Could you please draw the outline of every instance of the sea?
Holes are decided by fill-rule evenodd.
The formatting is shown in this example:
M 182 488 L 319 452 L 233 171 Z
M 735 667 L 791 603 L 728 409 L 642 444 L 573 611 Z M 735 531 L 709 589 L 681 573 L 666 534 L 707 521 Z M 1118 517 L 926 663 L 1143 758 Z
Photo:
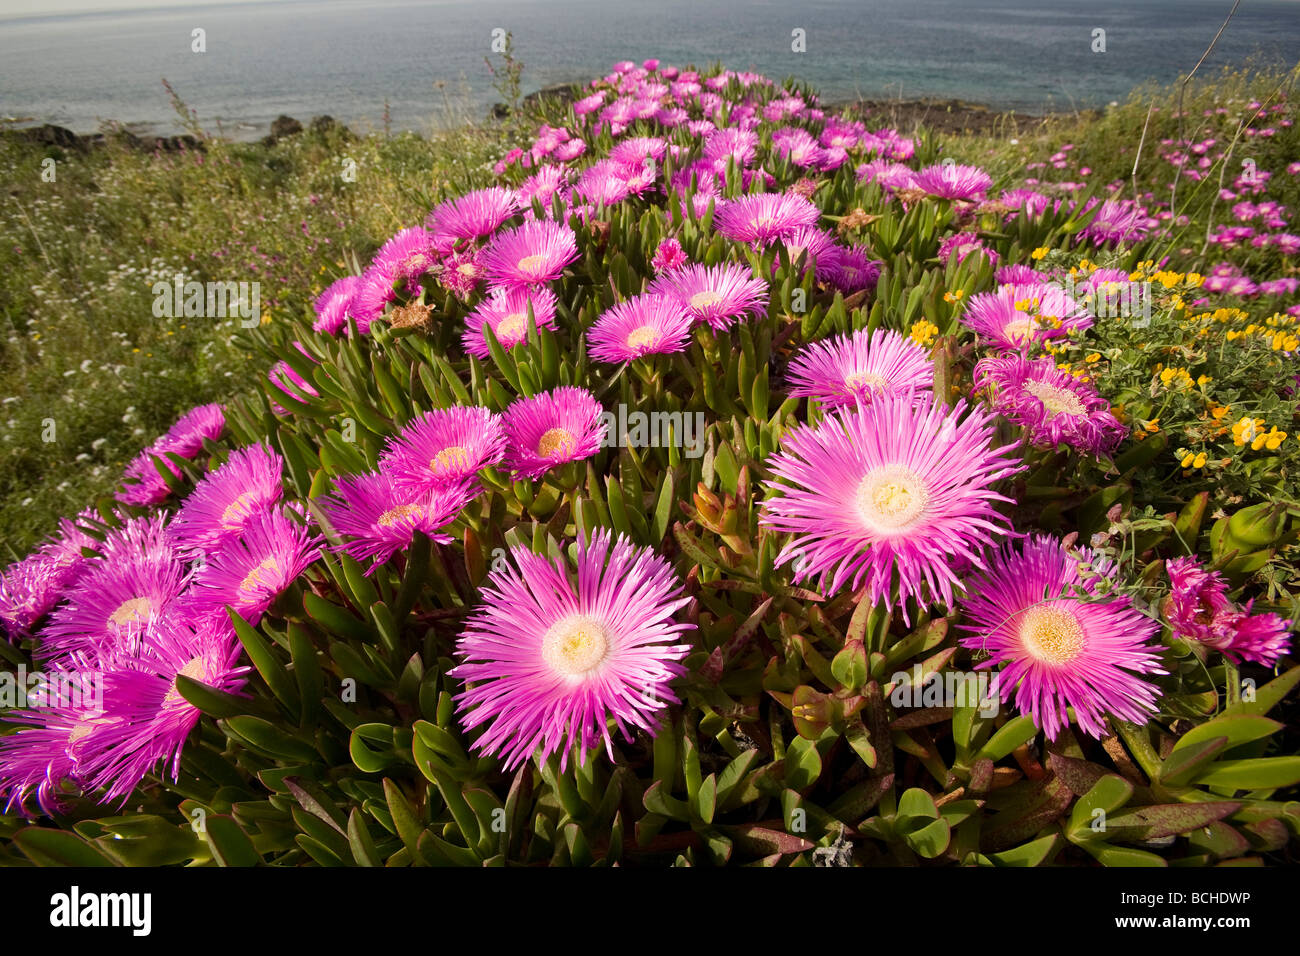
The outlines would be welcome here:
M 86 134 L 113 120 L 145 133 L 169 134 L 181 130 L 164 79 L 207 130 L 238 139 L 258 138 L 281 113 L 303 120 L 326 113 L 358 130 L 421 131 L 482 114 L 503 97 L 493 86 L 493 42 L 508 32 L 523 70 L 522 91 L 601 76 L 617 61 L 657 58 L 667 65 L 725 66 L 807 81 L 830 103 L 856 98 L 952 98 L 1030 113 L 1100 106 L 1125 99 L 1146 81 L 1172 82 L 1195 66 L 1234 5 L 1230 0 L 642 0 L 303 0 L 7 15 L 0 0 L 0 120 L 61 125 Z M 1210 77 L 1227 65 L 1294 66 L 1300 59 L 1300 1 L 1242 0 L 1199 73 Z

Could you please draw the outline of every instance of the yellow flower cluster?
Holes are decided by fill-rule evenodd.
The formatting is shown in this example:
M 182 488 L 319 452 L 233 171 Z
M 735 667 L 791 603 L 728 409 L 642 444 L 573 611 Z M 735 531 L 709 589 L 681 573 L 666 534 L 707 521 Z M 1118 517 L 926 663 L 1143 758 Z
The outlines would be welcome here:
M 911 325 L 910 337 L 918 346 L 926 346 L 931 345 L 939 331 L 937 326 L 926 319 L 921 319 Z
M 1176 367 L 1168 367 L 1159 372 L 1159 377 L 1162 385 L 1166 387 L 1188 389 L 1193 388 L 1193 381 L 1186 368 Z
M 1271 451 L 1277 450 L 1288 435 L 1273 425 L 1266 433 L 1263 429 L 1266 423 L 1263 419 L 1252 419 L 1248 416 L 1242 418 L 1232 426 L 1232 430 L 1234 445 L 1241 446 L 1249 444 L 1252 449 L 1256 451 L 1264 449 Z
M 1208 460 L 1207 456 L 1204 452 L 1198 453 L 1194 453 L 1188 452 L 1183 458 L 1181 462 L 1182 467 L 1186 469 L 1199 469 L 1204 467 Z

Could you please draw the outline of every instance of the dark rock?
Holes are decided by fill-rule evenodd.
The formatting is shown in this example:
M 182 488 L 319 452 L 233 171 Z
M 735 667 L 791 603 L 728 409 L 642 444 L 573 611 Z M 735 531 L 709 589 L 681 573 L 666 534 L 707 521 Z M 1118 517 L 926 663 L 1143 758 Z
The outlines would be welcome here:
M 503 119 L 508 117 L 511 111 L 509 105 L 499 102 L 494 104 L 491 109 L 491 117 L 495 119 Z
M 19 141 L 38 146 L 52 146 L 84 152 L 87 148 L 80 137 L 68 129 L 51 124 L 6 131 L 6 135 Z
M 303 129 L 302 124 L 294 118 L 282 114 L 272 122 L 270 134 L 277 139 L 284 137 L 301 133 Z
M 351 140 L 356 138 L 349 128 L 328 115 L 314 117 L 309 123 L 308 130 L 310 134 L 322 139 L 334 136 L 344 140 Z
M 524 103 L 532 105 L 540 103 L 544 101 L 562 104 L 567 104 L 576 100 L 576 86 L 571 83 L 562 83 L 545 87 L 524 97 Z
M 280 139 L 301 133 L 303 129 L 302 124 L 294 118 L 282 114 L 272 122 L 269 135 L 260 140 L 266 146 L 275 145 Z

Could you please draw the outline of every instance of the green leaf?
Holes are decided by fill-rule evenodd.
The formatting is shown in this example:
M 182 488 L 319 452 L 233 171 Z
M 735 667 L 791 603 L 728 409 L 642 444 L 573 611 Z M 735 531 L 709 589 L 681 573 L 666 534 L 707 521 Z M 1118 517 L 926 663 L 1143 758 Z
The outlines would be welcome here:
M 1018 747 L 1035 737 L 1038 731 L 1029 715 L 1020 715 L 1010 720 L 1002 726 L 978 752 L 975 759 L 987 759 L 996 761 L 1005 757 Z
M 100 853 L 95 847 L 72 832 L 38 827 L 28 827 L 17 832 L 13 837 L 13 842 L 28 859 L 39 866 L 76 867 L 111 867 L 115 865 L 112 860 Z
M 1229 749 L 1270 735 L 1283 727 L 1281 723 L 1259 715 L 1223 715 L 1199 725 L 1186 732 L 1177 742 L 1166 761 L 1178 754 L 1202 743 L 1220 737 L 1227 738 Z
M 272 651 L 270 644 L 237 613 L 228 606 L 226 611 L 240 641 L 256 669 L 276 697 L 296 718 L 299 712 L 300 704 L 294 680 Z
M 1083 842 L 1104 838 L 1105 828 L 1099 831 L 1091 829 L 1095 814 L 1099 810 L 1108 816 L 1125 804 L 1133 795 L 1133 784 L 1116 774 L 1106 774 L 1095 785 L 1076 802 L 1071 814 L 1067 833 L 1072 842 Z
M 216 863 L 223 867 L 249 867 L 259 865 L 263 862 L 249 838 L 231 817 L 209 815 L 206 820 L 204 834 Z
M 1197 785 L 1237 790 L 1275 789 L 1300 784 L 1300 756 L 1292 756 L 1221 761 L 1212 764 L 1193 779 Z
M 994 866 L 1007 867 L 1035 867 L 1041 865 L 1053 855 L 1061 844 L 1060 834 L 1053 833 L 1005 851 L 987 854 Z
M 799 792 L 804 791 L 819 779 L 822 771 L 822 762 L 820 754 L 815 743 L 802 737 L 795 737 L 787 748 L 785 758 L 785 780 L 787 788 Z

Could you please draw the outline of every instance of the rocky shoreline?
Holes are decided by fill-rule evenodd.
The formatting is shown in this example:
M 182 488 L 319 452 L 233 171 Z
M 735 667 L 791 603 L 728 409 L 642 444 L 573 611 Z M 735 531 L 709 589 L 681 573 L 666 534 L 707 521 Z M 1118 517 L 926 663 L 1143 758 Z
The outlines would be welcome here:
M 833 101 L 825 104 L 827 111 L 842 111 L 908 132 L 921 125 L 940 133 L 987 135 L 1012 131 L 1021 123 L 1035 123 L 1061 114 L 1048 111 L 1038 112 L 1001 109 L 957 99 L 923 99 L 910 100 L 892 99 L 868 99 Z M 48 124 L 0 129 L 0 137 L 42 147 L 54 147 L 82 152 L 114 143 L 143 151 L 173 152 L 204 149 L 204 140 L 189 134 L 165 136 L 136 134 L 124 126 L 89 134 L 78 134 L 64 127 Z M 292 117 L 283 114 L 271 123 L 269 134 L 253 141 L 265 146 L 273 146 L 281 140 L 306 132 L 321 136 L 334 134 L 349 138 L 355 135 L 344 125 L 328 115 L 313 117 L 306 126 Z M 578 88 L 572 84 L 555 84 L 533 92 L 522 98 L 527 106 L 536 106 L 545 101 L 572 102 Z M 504 119 L 511 113 L 508 104 L 496 103 L 489 110 L 489 119 Z M 1083 117 L 1099 115 L 1097 110 L 1084 110 L 1079 113 Z

